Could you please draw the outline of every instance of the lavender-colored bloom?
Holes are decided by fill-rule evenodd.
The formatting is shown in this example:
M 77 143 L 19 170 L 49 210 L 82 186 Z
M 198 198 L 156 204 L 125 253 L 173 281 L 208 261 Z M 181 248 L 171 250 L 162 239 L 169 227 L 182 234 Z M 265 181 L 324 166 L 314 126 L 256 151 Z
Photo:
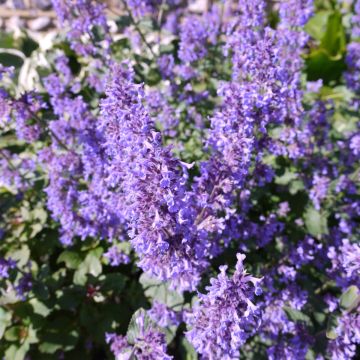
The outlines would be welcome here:
M 106 334 L 106 342 L 111 345 L 111 351 L 113 352 L 117 359 L 122 360 L 121 359 L 125 360 L 130 359 L 130 355 L 139 360 L 170 360 L 174 358 L 166 354 L 166 346 L 165 335 L 150 325 L 146 324 L 143 312 L 135 319 L 139 332 L 139 333 L 130 345 L 126 338 L 112 333 L 110 334 Z
M 113 266 L 118 266 L 121 264 L 128 264 L 130 261 L 130 256 L 125 253 L 118 248 L 118 246 L 114 245 L 110 247 L 106 253 L 104 253 L 104 257 L 108 260 L 110 265 Z
M 307 82 L 306 87 L 307 92 L 309 92 L 318 93 L 321 88 L 322 88 L 323 84 L 323 80 L 321 79 L 320 79 L 316 81 L 309 81 Z
M 360 89 L 359 81 L 360 77 L 360 42 L 351 42 L 348 46 L 347 51 L 346 62 L 348 70 L 344 75 L 346 81 L 347 87 L 357 93 L 359 93 Z
M 175 325 L 179 325 L 182 319 L 182 314 L 171 309 L 170 309 L 164 304 L 154 301 L 152 307 L 148 312 L 148 314 L 153 321 L 159 326 L 162 327 L 166 327 Z
M 181 26 L 180 34 L 179 57 L 184 63 L 189 63 L 197 61 L 205 57 L 207 53 L 207 46 L 216 42 L 217 36 L 220 29 L 220 11 L 218 7 L 214 6 L 209 13 L 204 14 L 202 18 L 195 16 L 187 16 Z
M 39 138 L 42 132 L 42 130 L 37 118 L 37 113 L 42 109 L 46 108 L 46 104 L 43 102 L 41 97 L 34 91 L 24 93 L 17 99 L 10 96 L 5 90 L 0 88 L 0 127 L 6 127 L 11 123 L 11 119 L 13 116 L 16 133 L 19 139 L 21 139 L 31 143 Z
M 205 294 L 199 294 L 199 304 L 194 308 L 193 313 L 188 316 L 187 323 L 190 329 L 186 334 L 188 339 L 199 353 L 206 359 L 234 359 L 239 357 L 239 349 L 246 341 L 248 337 L 255 333 L 260 323 L 260 314 L 256 306 L 252 301 L 254 294 L 261 295 L 261 289 L 259 286 L 261 279 L 248 275 L 243 265 L 244 255 L 238 253 L 235 273 L 230 277 L 226 274 L 227 266 L 220 267 L 220 273 L 217 278 L 212 278 Z
M 304 360 L 310 345 L 311 345 L 311 340 L 310 336 L 304 336 L 304 329 L 299 331 L 300 335 L 296 335 L 289 340 L 280 340 L 274 345 L 268 348 L 267 350 L 268 360 L 293 360 L 295 359 L 300 360 Z
M 290 210 L 289 204 L 286 200 L 285 202 L 281 202 L 279 205 L 278 214 L 279 216 L 284 217 L 288 214 Z
M 173 157 L 169 148 L 163 147 L 160 133 L 155 131 L 153 122 L 143 104 L 144 94 L 142 86 L 133 84 L 132 79 L 133 73 L 123 64 L 114 68 L 114 76 L 106 91 L 107 97 L 101 104 L 102 116 L 102 128 L 105 134 L 106 141 L 104 145 L 109 157 L 109 172 L 110 176 L 107 180 L 110 186 L 123 195 L 126 217 L 129 221 L 131 242 L 140 259 L 139 265 L 147 272 L 163 279 L 171 280 L 173 285 L 183 289 L 188 288 L 193 289 L 199 280 L 201 272 L 206 265 L 206 242 L 198 241 L 192 228 L 194 217 L 190 197 L 185 188 L 186 176 L 186 168 L 182 163 Z
M 19 192 L 28 190 L 27 189 L 33 185 L 32 175 L 35 169 L 36 165 L 33 159 L 29 158 L 21 157 L 17 154 L 13 154 L 6 150 L 1 150 L 0 155 L 0 185 L 4 186 L 9 187 Z
M 344 239 L 340 248 L 340 258 L 341 264 L 345 271 L 347 276 L 350 277 L 354 276 L 355 278 L 360 276 L 360 245 L 356 243 L 351 243 L 346 239 Z
M 94 45 L 95 39 L 92 30 L 95 26 L 99 27 L 106 34 L 108 30 L 105 14 L 104 13 L 105 5 L 100 2 L 89 0 L 78 0 L 74 1 L 70 0 L 52 0 L 53 6 L 61 25 L 69 24 L 70 29 L 67 33 L 67 36 L 70 41 L 71 46 L 73 50 L 84 56 L 86 56 L 97 53 L 97 49 Z M 84 43 L 81 38 L 84 35 L 91 39 Z M 103 44 L 105 48 L 108 46 L 108 37 Z
M 316 173 L 313 179 L 313 185 L 311 189 L 309 194 L 310 198 L 313 202 L 315 209 L 320 210 L 322 200 L 326 199 L 327 193 L 329 188 L 330 180 L 328 177 L 324 176 L 320 176 Z
M 360 316 L 358 312 L 356 313 L 347 313 L 342 315 L 338 320 L 338 324 L 335 331 L 338 337 L 334 340 L 331 340 L 328 345 L 327 352 L 331 360 L 347 360 L 355 358 L 357 346 L 360 344 Z
M 6 258 L 0 258 L 0 279 L 5 279 L 9 277 L 9 272 L 10 270 L 15 268 L 16 266 L 16 262 L 10 258 L 4 259 Z
M 47 107 L 39 95 L 33 92 L 29 92 L 22 95 L 18 100 L 14 100 L 12 103 L 16 125 L 16 131 L 18 138 L 23 139 L 30 143 L 37 140 L 40 136 L 42 132 L 41 126 L 37 121 L 37 113 L 42 109 Z
M 105 180 L 107 175 L 105 171 L 106 161 L 105 154 L 101 146 L 103 142 L 102 135 L 97 129 L 96 119 L 90 111 L 82 96 L 74 96 L 66 90 L 73 80 L 65 58 L 60 57 L 57 63 L 61 65 L 62 75 L 53 74 L 45 79 L 45 85 L 50 95 L 50 102 L 57 119 L 50 122 L 49 126 L 52 143 L 50 147 L 42 150 L 39 155 L 40 160 L 47 165 L 49 176 L 49 185 L 45 190 L 48 196 L 48 206 L 54 218 L 61 222 L 61 243 L 68 245 L 72 243 L 74 236 L 78 236 L 85 240 L 87 236 L 113 239 L 122 236 L 123 220 L 121 211 L 118 211 L 118 207 L 121 202 L 118 197 L 110 196 Z M 84 187 L 84 179 L 88 184 Z
M 348 88 L 352 90 L 356 93 L 360 93 L 360 87 L 359 83 L 360 75 L 360 42 L 357 41 L 360 36 L 360 1 L 356 0 L 354 8 L 355 13 L 352 19 L 353 26 L 352 29 L 352 42 L 349 43 L 347 47 L 346 63 L 348 68 L 344 75 Z
M 5 76 L 12 76 L 14 72 L 14 67 L 9 67 L 3 66 L 1 63 L 0 65 L 0 82 L 4 77 Z
M 125 337 L 121 335 L 117 335 L 114 333 L 106 333 L 105 335 L 105 339 L 107 344 L 110 344 L 110 349 L 111 351 L 117 359 L 121 359 L 122 352 L 127 350 L 129 345 L 128 344 L 126 337 Z M 123 359 L 126 359 L 126 355 L 124 353 L 123 355 Z
M 15 288 L 17 295 L 20 299 L 24 300 L 29 291 L 31 291 L 31 290 L 33 286 L 33 278 L 31 273 L 30 272 L 22 275 L 22 276 L 19 280 L 17 285 Z
M 355 13 L 352 18 L 353 29 L 352 36 L 355 38 L 359 38 L 360 36 L 360 2 L 359 0 L 355 0 L 354 3 L 354 11 Z
M 0 88 L 0 124 L 1 128 L 2 128 L 10 122 L 11 116 L 11 101 L 9 95 L 4 89 Z
M 160 70 L 160 72 L 164 78 L 167 78 L 171 76 L 174 70 L 174 59 L 172 55 L 162 55 L 158 60 L 157 62 Z
M 355 156 L 356 156 L 360 155 L 360 134 L 357 134 L 353 136 L 350 141 L 350 148 Z
M 291 261 L 295 266 L 297 268 L 301 267 L 301 266 L 309 263 L 315 259 L 317 259 L 320 261 L 321 257 L 320 257 L 322 249 L 323 249 L 323 245 L 307 235 L 304 240 L 300 241 L 297 245 L 292 248 L 289 255 Z

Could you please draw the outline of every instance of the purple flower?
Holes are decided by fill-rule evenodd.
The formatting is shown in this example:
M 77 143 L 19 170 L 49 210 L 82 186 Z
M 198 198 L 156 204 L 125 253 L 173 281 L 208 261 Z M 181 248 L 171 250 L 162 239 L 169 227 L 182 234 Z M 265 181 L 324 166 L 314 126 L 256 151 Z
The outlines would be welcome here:
M 327 350 L 330 359 L 335 360 L 346 360 L 354 358 L 356 353 L 357 347 L 360 343 L 360 316 L 358 312 L 353 313 L 346 313 L 341 316 L 338 320 L 338 324 L 335 331 L 337 335 L 336 339 L 329 342 Z
M 167 78 L 171 76 L 174 70 L 174 59 L 172 55 L 162 55 L 157 61 L 160 71 L 160 72 L 164 78 Z
M 31 290 L 33 286 L 33 278 L 31 273 L 30 272 L 22 275 L 22 276 L 18 282 L 17 286 L 15 288 L 16 292 L 18 297 L 23 300 L 25 299 L 28 292 L 31 291 Z
M 121 356 L 124 350 L 126 351 L 128 347 L 128 343 L 126 337 L 125 337 L 121 335 L 117 335 L 114 333 L 106 333 L 105 335 L 105 339 L 107 344 L 110 344 L 110 349 L 116 358 L 122 358 L 119 356 Z M 123 358 L 126 359 L 125 355 L 123 355 L 124 357 Z
M 320 176 L 317 174 L 315 174 L 313 180 L 313 185 L 311 189 L 309 194 L 310 198 L 313 202 L 315 209 L 320 210 L 322 200 L 326 198 L 328 191 L 330 183 L 330 179 L 328 177 L 324 176 Z
M 132 338 L 131 344 L 129 344 L 128 339 L 125 337 L 111 333 L 106 333 L 106 342 L 111 345 L 111 350 L 117 359 L 128 359 L 130 360 L 131 356 L 139 360 L 171 360 L 173 357 L 166 354 L 166 346 L 165 335 L 152 326 L 145 322 L 145 316 L 142 312 L 135 320 L 138 331 L 135 338 Z
M 105 5 L 99 2 L 90 0 L 52 0 L 53 7 L 59 19 L 60 25 L 69 25 L 70 28 L 67 34 L 72 49 L 78 53 L 84 56 L 95 54 L 99 51 L 94 44 L 96 40 L 92 31 L 95 26 L 101 29 L 106 35 L 108 32 L 107 21 L 104 13 Z M 105 36 L 102 51 L 107 50 L 109 38 Z M 86 42 L 82 42 L 85 34 L 88 39 Z
M 194 216 L 191 205 L 192 198 L 186 191 L 185 185 L 187 175 L 185 166 L 172 155 L 170 148 L 162 146 L 161 134 L 155 131 L 153 122 L 146 108 L 143 104 L 144 94 L 142 86 L 132 83 L 133 72 L 126 65 L 114 66 L 114 76 L 106 91 L 107 97 L 101 104 L 102 118 L 102 127 L 106 140 L 104 145 L 109 157 L 109 176 L 107 180 L 110 186 L 123 196 L 122 204 L 125 212 L 125 217 L 129 222 L 131 242 L 140 259 L 139 264 L 143 270 L 163 279 L 171 280 L 174 286 L 193 289 L 199 280 L 201 272 L 206 265 L 206 244 L 196 239 L 192 226 Z
M 289 204 L 286 200 L 285 202 L 281 202 L 279 205 L 278 214 L 279 216 L 284 217 L 288 214 L 290 210 Z
M 207 47 L 211 44 L 216 43 L 217 36 L 220 30 L 220 10 L 217 6 L 213 6 L 210 12 L 204 14 L 202 18 L 194 15 L 186 17 L 181 25 L 180 33 L 179 58 L 185 63 L 191 63 L 200 60 L 206 56 L 207 52 Z
M 118 248 L 118 246 L 114 245 L 110 247 L 106 253 L 104 253 L 104 257 L 108 260 L 111 266 L 118 266 L 121 264 L 128 264 L 130 261 L 130 256 L 125 253 Z
M 342 267 L 344 268 L 347 276 L 350 277 L 354 276 L 355 278 L 360 276 L 360 245 L 356 243 L 351 243 L 346 239 L 344 239 L 340 248 L 340 259 Z
M 356 156 L 360 155 L 360 134 L 357 134 L 353 136 L 350 141 L 350 148 L 355 156 Z
M 150 317 L 155 323 L 161 327 L 166 327 L 175 325 L 179 325 L 182 319 L 181 313 L 177 312 L 174 311 L 170 309 L 165 305 L 156 301 L 155 300 L 152 306 L 152 307 L 148 312 L 148 313 Z
M 243 261 L 246 255 L 237 254 L 238 261 L 235 272 L 231 278 L 226 274 L 227 266 L 220 267 L 220 273 L 217 278 L 212 278 L 205 294 L 199 294 L 199 302 L 187 319 L 187 325 L 191 328 L 185 335 L 199 353 L 205 358 L 212 359 L 231 359 L 239 357 L 239 349 L 246 341 L 248 337 L 255 333 L 260 323 L 260 314 L 257 307 L 252 301 L 254 294 L 261 295 L 261 289 L 259 286 L 261 279 L 248 275 L 243 266 Z
M 9 270 L 16 268 L 16 262 L 10 258 L 6 259 L 4 258 L 0 258 L 0 279 L 5 279 L 9 277 Z

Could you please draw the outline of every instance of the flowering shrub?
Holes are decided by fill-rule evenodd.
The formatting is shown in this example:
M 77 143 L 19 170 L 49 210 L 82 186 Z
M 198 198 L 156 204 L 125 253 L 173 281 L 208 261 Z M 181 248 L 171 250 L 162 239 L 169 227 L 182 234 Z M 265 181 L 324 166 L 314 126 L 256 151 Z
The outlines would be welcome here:
M 269 2 L 262 0 L 212 1 L 202 10 L 185 1 L 120 1 L 110 5 L 94 0 L 52 0 L 60 28 L 52 40 L 38 43 L 25 32 L 20 35 L 5 34 L 0 36 L 0 339 L 0 355 L 5 359 L 203 359 L 345 360 L 360 357 L 360 199 L 359 194 L 360 172 L 360 1 L 292 0 Z

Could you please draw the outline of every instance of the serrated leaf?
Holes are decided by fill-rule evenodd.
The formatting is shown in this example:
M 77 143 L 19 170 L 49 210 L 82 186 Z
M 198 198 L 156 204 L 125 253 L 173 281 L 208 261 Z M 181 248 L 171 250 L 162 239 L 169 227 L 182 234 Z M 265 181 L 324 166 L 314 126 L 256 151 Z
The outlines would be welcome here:
M 101 274 L 102 270 L 102 266 L 101 264 L 100 257 L 103 251 L 101 248 L 96 248 L 98 249 L 91 250 L 86 256 L 83 262 L 81 262 L 74 274 L 74 283 L 77 285 L 84 285 L 87 280 L 87 274 L 90 274 L 96 277 Z
M 288 170 L 286 170 L 286 171 L 283 175 L 276 177 L 275 182 L 276 184 L 281 185 L 286 185 L 290 183 L 292 181 L 297 179 L 298 177 L 299 176 L 295 173 Z
M 4 309 L 0 307 L 0 339 L 3 337 L 6 327 L 10 324 L 11 320 L 12 317 L 10 312 L 8 312 Z
M 312 207 L 308 207 L 304 214 L 304 219 L 306 227 L 310 234 L 314 236 L 318 236 L 324 234 L 328 234 L 327 217 Z
M 29 302 L 33 308 L 34 309 L 34 313 L 40 315 L 44 317 L 46 317 L 50 314 L 52 310 L 48 308 L 45 304 L 41 302 L 36 299 L 31 299 Z
M 20 335 L 22 331 L 23 327 L 21 326 L 13 326 L 7 330 L 4 335 L 4 338 L 8 341 L 13 342 L 18 340 L 19 338 L 20 340 Z
M 26 354 L 29 349 L 30 345 L 28 342 L 24 342 L 24 343 L 19 346 L 20 345 L 10 345 L 10 347 L 6 350 L 5 355 L 5 360 L 22 360 L 25 358 Z
M 360 295 L 359 290 L 356 285 L 352 285 L 341 295 L 340 300 L 340 306 L 346 310 L 350 310 L 356 307 L 360 302 Z
M 328 18 L 326 30 L 324 36 L 321 40 L 321 47 L 327 51 L 329 55 L 333 56 L 337 56 L 337 55 L 345 52 L 346 48 L 346 41 L 345 32 L 344 28 L 342 24 L 342 14 L 338 11 L 333 12 Z
M 311 325 L 312 323 L 310 317 L 302 312 L 298 310 L 292 308 L 288 306 L 284 306 L 283 309 L 290 320 L 296 322 L 302 322 L 306 324 L 307 325 Z
M 167 283 L 152 277 L 145 273 L 143 273 L 139 279 L 140 284 L 143 286 L 145 295 L 150 298 L 154 301 L 155 300 L 161 303 L 174 310 L 180 310 L 181 307 L 184 301 L 183 295 L 173 290 L 170 290 Z
M 82 260 L 81 257 L 77 252 L 73 251 L 65 250 L 60 255 L 57 260 L 57 264 L 58 263 L 64 262 L 67 268 L 72 269 L 77 269 Z
M 134 345 L 136 342 L 137 338 L 141 337 L 143 333 L 143 331 L 150 327 L 156 327 L 155 323 L 153 322 L 147 313 L 143 308 L 139 308 L 133 315 L 130 321 L 127 332 L 126 336 L 129 343 L 130 344 Z
M 13 66 L 16 68 L 21 68 L 22 64 L 23 66 L 24 61 L 20 56 L 10 53 L 5 52 L 1 52 L 0 55 L 0 63 L 1 65 L 9 67 L 9 66 Z
M 331 313 L 328 319 L 326 331 L 326 336 L 328 339 L 335 340 L 337 337 L 338 336 L 336 332 L 337 323 L 337 319 L 335 315 Z
M 47 287 L 44 283 L 38 281 L 36 282 L 35 282 L 32 289 L 35 296 L 41 300 L 45 300 L 49 298 L 49 291 Z
M 198 356 L 194 348 L 184 336 L 182 339 L 181 337 L 180 345 L 181 359 L 186 360 L 197 360 L 198 358 Z
M 119 273 L 113 273 L 104 275 L 100 278 L 101 284 L 101 290 L 107 292 L 105 291 L 110 291 L 121 292 L 124 288 L 126 282 L 126 278 L 123 274 Z
M 331 11 L 325 11 L 320 11 L 315 14 L 308 22 L 304 27 L 307 33 L 315 39 L 320 41 L 324 36 L 326 31 L 328 19 L 331 14 Z
M 23 245 L 21 248 L 15 251 L 8 255 L 14 260 L 17 261 L 17 265 L 20 267 L 21 267 L 25 266 L 28 262 L 30 257 L 30 251 L 27 245 Z
M 42 340 L 39 346 L 39 351 L 43 353 L 52 354 L 56 352 L 56 351 L 60 349 L 64 351 L 68 351 L 73 349 L 76 345 L 79 337 L 78 331 L 74 330 L 66 332 L 61 329 L 58 331 L 51 330 L 49 330 L 43 335 Z
M 313 81 L 320 79 L 323 79 L 325 83 L 335 80 L 339 79 L 346 68 L 345 62 L 342 57 L 329 55 L 325 50 L 320 48 L 312 50 L 306 58 L 306 72 L 308 76 L 308 80 Z

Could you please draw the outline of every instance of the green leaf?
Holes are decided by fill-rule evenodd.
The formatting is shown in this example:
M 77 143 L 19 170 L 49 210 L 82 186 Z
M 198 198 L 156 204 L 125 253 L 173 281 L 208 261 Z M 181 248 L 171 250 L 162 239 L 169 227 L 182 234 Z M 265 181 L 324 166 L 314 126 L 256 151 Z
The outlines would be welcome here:
M 341 295 L 340 300 L 340 306 L 344 309 L 350 311 L 356 307 L 360 302 L 360 295 L 359 290 L 356 285 L 352 285 Z
M 39 351 L 43 353 L 52 354 L 59 350 L 67 351 L 71 350 L 76 346 L 79 336 L 78 332 L 74 330 L 67 332 L 65 330 L 59 329 L 59 331 L 50 330 L 45 333 L 39 346 Z
M 49 298 L 49 291 L 46 285 L 42 282 L 36 281 L 33 286 L 33 292 L 36 297 L 41 300 L 45 300 Z
M 75 310 L 84 300 L 86 296 L 86 289 L 80 286 L 72 286 L 74 287 L 64 288 L 62 290 L 58 290 L 56 293 L 58 300 L 58 305 L 61 309 L 68 310 Z
M 293 195 L 297 194 L 300 191 L 305 189 L 305 188 L 304 184 L 302 180 L 293 180 L 289 185 L 289 193 Z
M 58 263 L 64 262 L 67 268 L 72 269 L 77 269 L 80 264 L 82 260 L 81 256 L 76 252 L 74 251 L 64 250 L 60 255 L 57 260 L 57 264 Z
M 308 349 L 307 354 L 306 352 L 305 360 L 316 360 L 316 354 L 314 350 L 312 349 Z
M 16 341 L 20 339 L 20 335 L 22 332 L 23 327 L 21 326 L 13 326 L 7 330 L 4 335 L 5 339 L 8 341 L 12 342 Z
M 306 64 L 306 72 L 308 76 L 308 80 L 313 81 L 320 79 L 323 79 L 325 83 L 335 80 L 339 80 L 343 72 L 346 68 L 345 62 L 342 57 L 332 56 L 327 53 L 325 49 L 320 48 L 312 50 L 305 60 Z
M 13 66 L 16 68 L 20 68 L 23 65 L 24 61 L 20 56 L 10 53 L 4 52 L 0 52 L 0 63 L 4 66 L 8 66 L 6 67 Z
M 23 245 L 20 249 L 16 250 L 11 253 L 11 258 L 16 261 L 18 266 L 21 267 L 25 266 L 28 262 L 30 258 L 30 251 L 28 246 L 27 245 Z
M 346 43 L 345 30 L 342 24 L 342 14 L 338 11 L 333 12 L 328 18 L 326 31 L 324 36 L 321 40 L 321 47 L 326 50 L 328 54 L 334 57 L 338 56 L 342 54 L 346 51 Z
M 197 360 L 198 358 L 198 356 L 194 348 L 193 347 L 185 337 L 183 337 L 182 339 L 181 337 L 180 345 L 181 359 L 184 360 Z
M 30 346 L 29 342 L 25 342 L 19 346 L 14 344 L 12 345 L 6 350 L 4 359 L 7 360 L 22 360 L 24 359 L 26 354 L 30 347 Z
M 290 320 L 296 322 L 302 322 L 306 324 L 307 325 L 312 325 L 312 323 L 310 317 L 302 312 L 298 310 L 292 308 L 288 306 L 284 306 L 283 309 Z
M 337 322 L 337 318 L 334 314 L 330 314 L 330 315 L 328 318 L 327 326 L 326 331 L 326 336 L 328 339 L 335 340 L 337 337 L 338 336 L 336 332 Z
M 305 26 L 305 31 L 311 36 L 315 39 L 321 41 L 325 34 L 327 26 L 328 19 L 331 13 L 330 11 L 319 11 L 311 18 Z
M 173 325 L 165 328 L 164 331 L 166 339 L 166 343 L 169 344 L 172 342 L 176 335 L 176 332 L 178 327 L 177 325 Z
M 39 44 L 31 38 L 28 36 L 27 36 L 22 39 L 22 44 L 21 49 L 23 53 L 24 53 L 26 57 L 30 57 L 30 56 L 34 50 L 35 51 L 39 46 Z
M 69 315 L 68 316 L 63 312 L 57 312 L 59 313 L 54 313 L 49 317 L 47 322 L 42 331 L 38 335 L 40 342 L 39 351 L 45 353 L 52 353 L 60 349 L 63 351 L 68 351 L 74 349 L 79 339 L 79 335 L 78 331 L 74 329 L 75 324 L 73 323 L 76 321 L 74 317 Z
M 126 277 L 123 274 L 119 273 L 113 273 L 104 275 L 100 278 L 101 284 L 101 290 L 105 292 L 110 291 L 114 291 L 118 293 L 119 293 L 124 289 L 126 281 Z
M 10 324 L 11 320 L 12 317 L 10 312 L 8 312 L 2 308 L 0 306 L 0 339 L 3 337 L 6 327 Z
M 150 298 L 164 304 L 170 308 L 174 310 L 180 310 L 181 307 L 184 301 L 183 295 L 173 290 L 169 290 L 167 283 L 157 279 L 151 277 L 144 272 L 139 279 L 140 284 L 143 286 L 145 295 Z
M 143 308 L 139 308 L 133 315 L 131 319 L 128 327 L 127 334 L 126 334 L 128 342 L 132 345 L 136 343 L 136 339 L 138 338 L 142 335 L 143 331 L 149 328 L 149 327 L 156 328 L 156 326 L 147 313 Z M 141 322 L 138 320 L 141 319 Z
M 36 299 L 31 299 L 29 302 L 33 308 L 34 309 L 34 313 L 40 315 L 44 317 L 46 317 L 50 314 L 52 310 L 48 308 L 45 304 L 41 302 Z
M 276 177 L 275 182 L 276 184 L 281 185 L 287 185 L 292 181 L 298 179 L 298 175 L 294 172 L 292 172 L 288 170 L 286 170 L 284 174 L 280 176 Z
M 304 214 L 304 219 L 306 227 L 310 234 L 314 236 L 318 236 L 324 234 L 328 234 L 327 217 L 312 207 L 308 207 Z
M 0 48 L 13 48 L 15 47 L 14 42 L 14 38 L 12 34 L 1 32 L 0 35 Z
M 84 285 L 87 280 L 87 274 L 90 274 L 96 277 L 101 274 L 102 270 L 102 266 L 100 261 L 100 257 L 103 251 L 102 247 L 92 250 L 86 255 L 85 259 L 78 267 L 74 274 L 74 283 L 77 285 Z

